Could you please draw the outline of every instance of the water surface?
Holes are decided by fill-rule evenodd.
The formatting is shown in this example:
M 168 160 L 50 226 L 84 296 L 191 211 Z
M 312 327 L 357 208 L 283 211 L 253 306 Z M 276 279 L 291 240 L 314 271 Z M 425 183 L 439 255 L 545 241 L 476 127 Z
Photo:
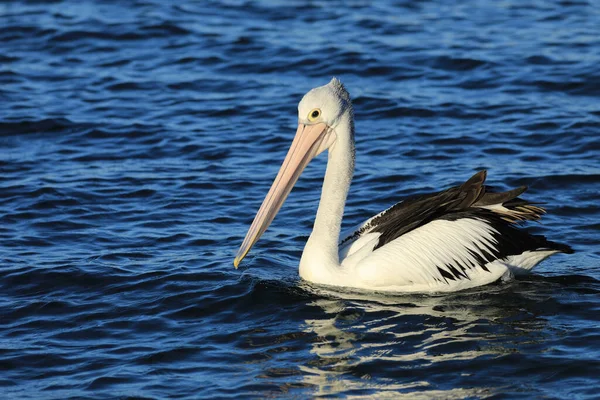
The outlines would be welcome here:
M 600 8 L 596 1 L 466 2 L 456 5 L 436 1 L 328 2 L 289 1 L 167 2 L 143 0 L 134 2 L 18 1 L 0 4 L 0 384 L 4 398 L 55 398 L 341 397 L 478 398 L 592 398 L 598 394 L 600 360 L 600 184 Z M 355 102 L 357 166 L 344 224 L 353 225 L 411 194 L 443 189 L 486 167 L 489 183 L 503 189 L 529 184 L 528 199 L 544 203 L 549 215 L 529 230 L 572 245 L 576 253 L 547 259 L 531 277 L 453 294 L 396 296 L 328 291 L 299 281 L 297 266 L 317 205 L 326 157 L 309 166 L 270 229 L 238 270 L 233 270 L 232 259 L 296 132 L 296 104 L 308 89 L 327 83 L 334 74 L 345 83 Z

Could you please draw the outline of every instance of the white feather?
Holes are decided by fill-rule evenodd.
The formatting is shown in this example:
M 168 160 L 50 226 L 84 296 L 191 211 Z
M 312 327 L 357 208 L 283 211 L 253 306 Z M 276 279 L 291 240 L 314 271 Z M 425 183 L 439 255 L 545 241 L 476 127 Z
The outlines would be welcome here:
M 346 277 L 352 281 L 346 283 L 350 286 L 374 290 L 423 292 L 460 290 L 493 282 L 509 271 L 507 264 L 499 261 L 485 265 L 489 272 L 480 267 L 476 258 L 472 253 L 485 257 L 483 250 L 490 252 L 496 243 L 493 235 L 497 233 L 486 221 L 475 219 L 460 219 L 455 221 L 445 220 L 435 220 L 398 238 L 371 252 L 364 252 L 359 249 L 353 249 L 352 262 L 341 262 L 347 273 Z M 468 277 L 454 280 L 444 278 L 437 268 L 452 265 Z M 370 246 L 375 233 L 369 233 L 371 240 L 365 239 L 364 246 Z M 355 241 L 353 247 L 361 243 L 360 239 Z M 356 255 L 364 255 L 359 261 Z
M 352 241 L 347 243 L 345 246 L 340 249 L 339 254 L 340 262 L 344 268 L 350 268 L 373 252 L 373 250 L 378 243 L 382 233 L 374 232 L 364 234 Z
M 558 250 L 540 250 L 536 251 L 526 251 L 521 254 L 510 256 L 502 260 L 515 276 L 524 275 L 528 274 L 533 267 L 548 257 L 559 252 Z

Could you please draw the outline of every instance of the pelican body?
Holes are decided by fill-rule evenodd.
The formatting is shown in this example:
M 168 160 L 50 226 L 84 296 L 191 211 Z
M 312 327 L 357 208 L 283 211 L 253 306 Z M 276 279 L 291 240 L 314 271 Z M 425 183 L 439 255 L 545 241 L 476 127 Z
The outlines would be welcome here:
M 545 210 L 518 197 L 527 187 L 500 193 L 489 192 L 484 184 L 487 171 L 480 171 L 462 184 L 437 193 L 409 198 L 376 215 L 348 232 L 340 234 L 344 208 L 354 169 L 355 153 L 353 107 L 348 93 L 340 81 L 334 78 L 327 84 L 309 91 L 298 104 L 298 129 L 285 159 L 271 187 L 253 221 L 234 261 L 235 268 L 269 226 L 307 164 L 320 153 L 328 149 L 328 162 L 313 230 L 304 248 L 299 267 L 300 278 L 318 284 L 376 291 L 411 292 L 443 292 L 460 290 L 491 283 L 504 276 L 527 273 L 542 260 L 557 252 L 572 253 L 570 246 L 546 240 L 544 236 L 532 235 L 518 228 L 518 222 L 539 219 Z

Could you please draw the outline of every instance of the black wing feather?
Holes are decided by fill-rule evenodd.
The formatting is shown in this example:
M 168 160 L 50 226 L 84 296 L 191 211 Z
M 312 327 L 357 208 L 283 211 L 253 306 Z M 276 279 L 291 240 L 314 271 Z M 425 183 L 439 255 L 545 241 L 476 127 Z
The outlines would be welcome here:
M 414 197 L 397 204 L 384 213 L 373 220 L 370 225 L 377 227 L 371 230 L 382 233 L 375 249 L 381 247 L 404 234 L 446 214 L 467 209 L 484 195 L 485 170 L 477 173 L 462 185 L 448 189 L 442 192 Z

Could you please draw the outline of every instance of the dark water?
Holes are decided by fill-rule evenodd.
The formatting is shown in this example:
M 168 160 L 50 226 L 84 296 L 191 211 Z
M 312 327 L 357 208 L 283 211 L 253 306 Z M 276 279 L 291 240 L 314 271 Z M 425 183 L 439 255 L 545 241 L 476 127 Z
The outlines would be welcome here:
M 0 5 L 0 388 L 3 398 L 53 398 L 342 397 L 477 398 L 592 398 L 598 395 L 600 368 L 600 3 L 583 1 L 423 2 L 291 2 L 283 1 L 178 3 L 142 0 L 134 2 L 8 2 Z M 555 256 L 538 267 L 536 275 L 516 281 L 443 296 L 386 296 L 329 292 L 298 280 L 297 265 L 316 210 L 325 159 L 308 168 L 277 219 L 238 271 L 233 269 L 232 259 L 296 131 L 296 104 L 309 88 L 327 83 L 334 74 L 344 81 L 355 101 L 357 136 L 357 170 L 348 205 L 346 224 L 355 224 L 408 195 L 453 185 L 481 168 L 489 168 L 489 183 L 504 188 L 529 184 L 528 199 L 544 202 L 550 214 L 530 230 L 574 246 L 576 254 Z

